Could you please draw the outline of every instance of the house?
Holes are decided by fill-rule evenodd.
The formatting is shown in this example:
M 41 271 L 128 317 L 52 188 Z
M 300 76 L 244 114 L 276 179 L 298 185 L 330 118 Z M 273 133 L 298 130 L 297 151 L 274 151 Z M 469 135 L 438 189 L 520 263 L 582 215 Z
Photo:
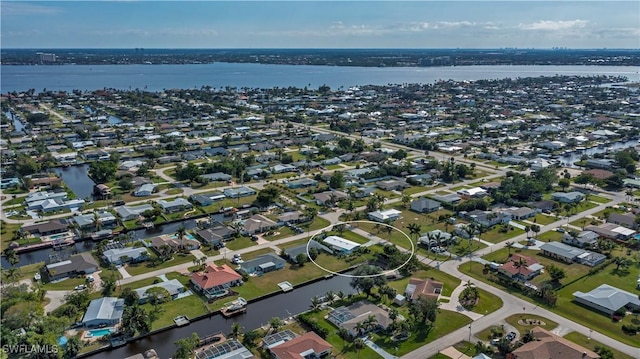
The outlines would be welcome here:
M 315 248 L 319 251 L 323 251 L 330 254 L 334 254 L 332 250 L 326 246 L 314 240 L 311 240 L 307 243 L 302 244 L 292 247 L 286 248 L 284 251 L 285 254 L 292 263 L 297 263 L 297 257 L 299 254 L 303 254 L 307 255 L 307 250 L 309 249 Z
M 209 228 L 203 229 L 196 232 L 196 236 L 197 235 L 201 238 L 203 242 L 209 245 L 218 245 L 225 241 L 231 240 L 236 231 L 222 224 L 218 223 L 218 224 Z
M 489 211 L 473 210 L 475 211 L 467 212 L 463 211 L 459 213 L 463 218 L 467 218 L 469 221 L 480 224 L 486 228 L 490 228 L 498 224 L 504 224 L 510 222 L 512 218 L 509 213 L 505 212 L 495 212 Z
M 218 172 L 214 173 L 206 174 L 198 176 L 202 179 L 206 179 L 210 181 L 230 181 L 232 178 L 232 176 L 221 172 Z
M 556 192 L 552 193 L 551 197 L 552 199 L 561 203 L 578 203 L 584 200 L 585 196 L 583 193 L 575 191 L 571 192 Z
M 111 264 L 120 265 L 128 262 L 135 263 L 144 261 L 149 259 L 150 255 L 145 247 L 126 247 L 124 248 L 116 248 L 105 250 L 103 253 L 103 257 L 107 263 Z
M 4 189 L 9 188 L 16 187 L 20 186 L 22 182 L 21 182 L 19 178 L 11 177 L 13 178 L 4 178 L 0 179 L 0 189 Z
M 405 297 L 415 301 L 418 297 L 423 296 L 434 300 L 438 300 L 443 288 L 443 283 L 436 281 L 432 279 L 426 279 L 410 278 L 410 280 L 406 287 L 405 292 Z
M 257 193 L 257 192 L 251 188 L 246 186 L 239 186 L 241 187 L 232 188 L 228 188 L 223 191 L 223 192 L 226 197 L 233 198 L 237 198 L 250 196 L 258 194 Z
M 474 198 L 480 198 L 484 197 L 488 195 L 487 191 L 479 187 L 473 187 L 475 188 L 464 189 L 458 190 L 457 193 L 458 194 L 463 198 L 467 199 Z
M 217 201 L 222 200 L 227 197 L 223 193 L 219 192 L 210 192 L 212 193 L 198 194 L 190 195 L 189 199 L 197 205 L 202 206 L 207 206 L 212 204 Z
M 454 239 L 452 234 L 447 232 L 442 231 L 438 229 L 429 232 L 425 235 L 418 238 L 417 243 L 425 245 L 431 247 L 442 245 L 447 245 L 453 239 Z
M 440 203 L 431 199 L 427 198 L 420 198 L 411 202 L 410 208 L 414 211 L 420 213 L 430 213 L 436 211 L 442 208 L 441 207 Z
M 562 242 L 571 245 L 575 247 L 584 248 L 591 248 L 597 243 L 597 239 L 600 238 L 598 234 L 592 231 L 583 231 L 578 233 L 565 232 L 563 235 Z
M 72 210 L 81 208 L 85 201 L 81 199 L 64 200 L 61 198 L 54 198 L 38 201 L 28 202 L 27 210 L 40 211 L 46 213 L 58 211 L 67 209 Z
M 39 177 L 35 178 L 31 177 L 31 181 L 30 182 L 31 188 L 33 188 L 39 186 L 47 186 L 49 187 L 60 186 L 62 185 L 62 181 L 59 177 L 53 176 L 48 176 L 44 177 Z
M 270 341 L 268 342 L 276 341 L 276 343 L 268 346 L 271 356 L 275 359 L 296 359 L 329 357 L 332 349 L 332 345 L 323 339 L 317 334 L 312 331 L 299 336 L 289 339 L 282 340 L 272 339 L 269 337 L 277 336 L 278 339 L 284 337 L 276 333 L 264 338 L 262 342 Z
M 207 343 L 204 347 L 195 349 L 195 359 L 253 359 L 257 357 L 252 352 L 235 339 L 227 339 L 221 343 L 212 345 Z
M 606 256 L 599 253 L 591 253 L 581 249 L 558 242 L 551 242 L 543 244 L 540 248 L 542 254 L 551 258 L 563 261 L 569 263 L 577 262 L 591 266 L 594 266 L 602 263 L 606 260 Z
M 37 237 L 53 235 L 55 234 L 64 233 L 68 231 L 68 225 L 60 220 L 52 220 L 50 221 L 37 223 L 32 225 L 24 226 L 20 230 L 24 233 L 28 233 L 32 235 Z
M 361 246 L 360 244 L 343 238 L 338 236 L 332 236 L 327 237 L 322 240 L 325 245 L 339 253 L 350 254 Z
M 509 215 L 512 219 L 513 220 L 524 220 L 533 217 L 539 212 L 538 210 L 526 207 L 513 207 L 503 210 L 502 212 Z
M 139 304 L 144 304 L 148 300 L 146 292 L 148 289 L 155 288 L 161 288 L 166 289 L 170 296 L 172 300 L 177 299 L 179 295 L 187 290 L 178 279 L 173 279 L 161 282 L 149 285 L 144 287 L 138 288 L 134 290 L 137 294 L 139 299 Z
M 52 200 L 56 199 L 67 200 L 67 193 L 64 191 L 41 191 L 39 192 L 35 192 L 31 193 L 25 197 L 25 201 L 27 205 L 27 207 L 31 207 L 31 203 L 37 202 L 41 202 L 45 200 Z
M 115 208 L 117 213 L 123 221 L 131 220 L 136 219 L 143 213 L 147 211 L 151 211 L 155 208 L 149 204 L 142 204 L 140 205 L 132 206 L 128 205 L 120 206 Z
M 78 214 L 70 219 L 81 229 L 88 229 L 92 230 L 96 229 L 96 218 L 100 227 L 106 227 L 113 226 L 117 225 L 117 219 L 114 215 L 107 211 L 96 211 L 92 213 L 82 214 Z
M 393 321 L 389 318 L 389 314 L 386 310 L 379 307 L 366 300 L 362 300 L 354 303 L 347 307 L 341 306 L 328 313 L 327 320 L 329 321 L 338 327 L 346 329 L 352 336 L 357 337 L 374 330 L 386 330 Z M 368 328 L 361 332 L 356 329 L 358 323 L 363 322 L 368 319 L 369 315 L 375 317 L 376 321 L 376 328 Z
M 157 201 L 156 202 L 163 212 L 168 213 L 173 213 L 182 211 L 187 209 L 191 209 L 193 206 L 189 201 L 184 198 L 179 197 L 172 200 L 167 201 L 162 199 Z
M 247 234 L 251 234 L 262 233 L 274 228 L 278 226 L 275 222 L 261 215 L 257 214 L 244 221 L 243 226 L 244 230 Z
M 387 191 L 396 191 L 405 189 L 410 187 L 410 183 L 409 185 L 406 181 L 396 180 L 387 180 L 385 181 L 381 181 L 376 183 L 376 186 L 381 189 Z
M 573 293 L 574 301 L 595 310 L 606 314 L 611 315 L 622 307 L 632 310 L 640 310 L 640 300 L 637 294 L 631 293 L 606 284 L 603 284 L 587 293 L 577 291 Z
M 373 187 L 358 187 L 352 194 L 354 198 L 358 199 L 372 196 L 375 192 L 375 188 Z
M 83 325 L 88 328 L 102 326 L 113 326 L 119 324 L 122 318 L 124 310 L 124 299 L 113 297 L 102 297 L 91 301 L 83 317 L 82 322 Z
M 590 158 L 592 159 L 587 159 L 585 163 L 585 167 L 588 168 L 603 169 L 608 170 L 614 168 L 616 162 L 610 159 L 600 159 Z
M 601 357 L 598 354 L 560 336 L 539 327 L 535 327 L 530 331 L 535 340 L 528 342 L 507 354 L 506 359 L 530 359 L 551 358 L 574 359 L 597 359 Z
M 151 240 L 151 245 L 156 251 L 160 253 L 164 251 L 164 246 L 168 246 L 173 250 L 177 250 L 181 248 L 188 250 L 192 250 L 200 248 L 201 245 L 199 241 L 192 236 L 192 235 L 188 233 L 184 235 L 182 239 L 178 239 L 176 232 L 172 234 L 166 234 L 154 237 Z
M 346 193 L 339 191 L 324 191 L 326 192 L 317 193 L 313 196 L 315 200 L 318 205 L 334 205 L 338 202 L 348 199 L 348 195 Z
M 80 275 L 90 274 L 98 270 L 99 266 L 97 262 L 89 252 L 85 252 L 72 256 L 67 260 L 62 261 L 46 265 L 45 267 L 50 281 L 58 280 L 64 278 L 72 277 Z
M 302 221 L 306 219 L 302 212 L 301 212 L 297 210 L 295 211 L 286 212 L 278 216 L 277 219 L 280 223 L 297 223 Z
M 534 208 L 538 209 L 543 212 L 546 213 L 550 213 L 554 208 L 554 204 L 555 206 L 556 202 L 549 200 L 542 200 L 544 201 L 533 202 L 529 204 Z
M 107 185 L 103 184 L 96 184 L 94 187 L 94 195 L 95 195 L 103 199 L 104 199 L 108 198 L 111 194 L 111 190 Z
M 610 214 L 606 221 L 609 223 L 613 223 L 627 228 L 636 229 L 637 225 L 635 216 L 631 214 L 625 213 L 624 214 L 620 213 L 615 213 L 615 212 Z
M 277 164 L 271 168 L 271 172 L 275 174 L 278 174 L 290 172 L 297 172 L 298 170 L 299 169 L 295 166 L 286 164 Z
M 206 268 L 202 271 L 193 273 L 190 278 L 190 282 L 194 285 L 195 289 L 201 292 L 209 298 L 214 298 L 226 295 L 229 293 L 229 288 L 243 284 L 242 276 L 225 264 L 218 266 L 214 264 L 208 264 Z
M 513 254 L 506 263 L 503 264 L 498 267 L 498 272 L 514 280 L 523 281 L 527 281 L 540 274 L 544 266 L 541 265 L 536 259 L 518 254 Z M 521 262 L 523 266 L 519 266 Z
M 398 219 L 402 213 L 401 211 L 394 209 L 390 209 L 386 210 L 379 210 L 368 213 L 368 217 L 373 221 L 383 223 L 387 221 L 394 221 Z
M 290 181 L 287 183 L 287 187 L 294 189 L 312 187 L 314 187 L 318 185 L 318 181 L 315 180 L 310 178 L 301 178 L 301 179 Z
M 140 186 L 136 189 L 134 191 L 132 196 L 141 197 L 149 196 L 155 192 L 156 188 L 155 184 L 151 183 L 147 183 Z
M 435 195 L 431 196 L 433 199 L 439 202 L 448 204 L 453 205 L 458 203 L 463 199 L 460 195 L 453 193 L 449 194 L 443 195 Z
M 593 231 L 602 237 L 615 240 L 625 241 L 632 237 L 637 231 L 624 227 L 618 225 L 613 223 L 604 223 L 597 226 L 590 225 L 585 227 L 585 230 Z
M 267 253 L 254 259 L 246 261 L 240 265 L 239 270 L 240 271 L 246 274 L 252 274 L 254 273 L 260 275 L 266 273 L 284 268 L 286 264 L 285 260 L 276 255 L 271 253 Z

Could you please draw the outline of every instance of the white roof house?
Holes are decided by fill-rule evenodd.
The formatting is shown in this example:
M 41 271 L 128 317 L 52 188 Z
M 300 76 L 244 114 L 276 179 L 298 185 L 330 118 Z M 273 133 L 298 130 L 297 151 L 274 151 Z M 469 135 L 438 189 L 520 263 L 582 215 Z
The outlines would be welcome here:
M 628 307 L 640 309 L 640 300 L 637 295 L 606 284 L 600 286 L 587 293 L 577 291 L 573 293 L 574 299 L 575 301 L 610 315 L 622 307 Z
M 356 249 L 360 247 L 360 244 L 343 238 L 338 236 L 328 236 L 323 240 L 325 244 L 341 252 L 351 252 Z
M 469 197 L 482 197 L 488 195 L 487 191 L 479 187 L 473 187 L 475 188 L 463 189 L 457 191 L 458 194 Z
M 102 325 L 114 325 L 120 322 L 124 309 L 124 299 L 113 297 L 105 297 L 93 300 L 92 300 L 89 305 L 81 322 L 87 327 L 92 327 Z
M 128 259 L 128 261 L 132 261 L 136 262 L 146 258 L 150 255 L 145 247 L 127 247 L 125 248 L 117 248 L 106 250 L 103 253 L 104 258 L 110 263 L 115 264 L 122 264 L 124 258 Z
M 369 218 L 374 221 L 380 222 L 384 222 L 388 220 L 392 220 L 391 221 L 395 220 L 399 218 L 402 212 L 398 210 L 394 209 L 391 209 L 382 211 L 379 210 L 368 213 Z

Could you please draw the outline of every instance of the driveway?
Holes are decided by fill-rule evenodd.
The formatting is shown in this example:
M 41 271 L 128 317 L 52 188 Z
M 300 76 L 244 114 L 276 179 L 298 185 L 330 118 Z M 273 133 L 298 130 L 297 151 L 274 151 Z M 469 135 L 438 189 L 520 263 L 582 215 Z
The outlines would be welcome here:
M 74 291 L 47 291 L 46 296 L 49 300 L 49 303 L 44 307 L 45 313 L 49 313 L 59 307 L 65 303 L 65 296 L 69 293 Z

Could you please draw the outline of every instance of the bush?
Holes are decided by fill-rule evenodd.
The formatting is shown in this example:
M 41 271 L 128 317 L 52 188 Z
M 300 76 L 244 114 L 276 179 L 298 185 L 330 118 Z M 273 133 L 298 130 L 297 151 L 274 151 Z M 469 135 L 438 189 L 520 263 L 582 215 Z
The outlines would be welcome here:
M 625 334 L 630 335 L 636 335 L 639 331 L 640 333 L 640 326 L 630 325 L 622 325 L 622 330 Z

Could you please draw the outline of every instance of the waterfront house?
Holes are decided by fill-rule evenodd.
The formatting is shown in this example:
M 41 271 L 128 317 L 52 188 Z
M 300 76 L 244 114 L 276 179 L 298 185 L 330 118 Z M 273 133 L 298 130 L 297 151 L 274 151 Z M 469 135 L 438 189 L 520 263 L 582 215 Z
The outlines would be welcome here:
M 263 216 L 263 215 L 256 214 L 251 217 L 243 222 L 243 228 L 245 233 L 249 234 L 253 234 L 262 233 L 277 227 L 277 223 Z
M 196 272 L 191 275 L 190 280 L 196 290 L 199 291 L 209 298 L 214 298 L 226 295 L 228 294 L 231 287 L 243 285 L 242 276 L 225 264 L 218 266 L 212 263 L 207 265 L 203 271 Z
M 410 280 L 406 287 L 405 292 L 405 297 L 411 300 L 415 300 L 422 296 L 427 298 L 432 299 L 437 301 L 442 292 L 443 287 L 444 283 L 432 279 L 428 279 L 410 278 Z
M 119 265 L 126 263 L 136 263 L 144 261 L 149 259 L 150 255 L 145 247 L 126 247 L 124 248 L 116 248 L 105 250 L 103 253 L 103 257 L 106 262 L 110 264 Z
M 498 267 L 498 272 L 514 280 L 523 281 L 527 281 L 540 274 L 544 266 L 542 265 L 534 258 L 518 254 L 512 254 L 508 261 Z M 524 264 L 520 267 L 515 263 L 521 263 Z
M 428 198 L 423 197 L 412 201 L 410 207 L 414 211 L 420 213 L 429 213 L 437 211 L 441 208 L 441 204 L 438 202 Z
M 189 209 L 193 207 L 191 203 L 187 200 L 183 198 L 179 197 L 172 200 L 157 200 L 156 202 L 163 212 L 168 213 L 173 213 L 178 212 Z
M 346 239 L 338 236 L 328 236 L 321 241 L 330 248 L 339 253 L 347 254 L 347 255 L 352 253 L 356 250 L 361 246 L 360 244 Z
M 195 349 L 195 355 L 194 359 L 253 359 L 257 358 L 252 352 L 235 339 L 227 339 L 220 343 L 211 345 L 210 343 Z M 214 338 L 219 338 L 219 336 L 214 336 Z
M 213 246 L 220 245 L 222 242 L 231 240 L 236 232 L 236 231 L 220 223 L 216 223 L 209 228 L 198 230 L 196 233 L 202 240 L 205 243 Z
M 114 215 L 109 212 L 103 210 L 101 211 L 97 211 L 93 213 L 82 214 L 78 214 L 71 218 L 71 221 L 77 225 L 79 229 L 90 230 L 96 230 L 96 218 L 100 227 L 109 227 L 117 225 L 117 219 Z
M 534 327 L 531 331 L 532 336 L 536 339 L 528 342 L 507 354 L 506 359 L 528 359 L 551 358 L 556 358 L 595 359 L 599 359 L 600 355 L 560 336 L 539 327 Z
M 124 310 L 124 299 L 113 297 L 104 297 L 95 299 L 90 302 L 84 315 L 82 321 L 83 326 L 87 328 L 102 326 L 113 326 L 119 324 L 122 318 Z
M 611 315 L 618 310 L 623 307 L 630 310 L 640 310 L 640 300 L 637 294 L 631 293 L 609 285 L 607 284 L 603 284 L 589 292 L 585 293 L 579 291 L 573 292 L 574 301 L 595 310 L 606 314 Z
M 148 289 L 155 288 L 161 288 L 166 289 L 170 296 L 172 300 L 177 299 L 179 295 L 187 290 L 178 279 L 172 279 L 170 280 L 164 281 L 139 288 L 133 290 L 137 293 L 139 300 L 139 304 L 143 304 L 147 302 L 148 298 L 146 292 Z
M 152 183 L 147 183 L 140 186 L 136 189 L 135 190 L 134 189 L 133 196 L 140 197 L 144 197 L 149 196 L 154 193 L 156 189 L 156 185 Z
M 144 212 L 153 210 L 154 208 L 151 204 L 146 204 L 134 205 L 136 206 L 127 205 L 116 207 L 115 209 L 117 213 L 123 221 L 131 220 L 136 219 Z
M 90 274 L 98 270 L 99 266 L 97 262 L 89 252 L 85 252 L 70 257 L 66 260 L 46 265 L 45 268 L 50 281 L 53 281 L 65 278 L 88 274 Z
M 60 220 L 56 219 L 56 220 L 47 221 L 25 226 L 20 229 L 23 233 L 27 233 L 36 237 L 48 236 L 56 234 L 64 233 L 68 231 L 68 225 Z
M 576 203 L 580 202 L 584 200 L 585 196 L 583 193 L 575 191 L 571 192 L 556 192 L 552 193 L 551 197 L 552 199 L 561 203 Z
M 168 246 L 174 250 L 184 249 L 187 250 L 194 250 L 200 248 L 201 245 L 199 241 L 194 238 L 191 234 L 185 234 L 182 239 L 178 239 L 176 232 L 172 234 L 166 234 L 154 237 L 150 241 L 151 245 L 158 253 L 162 253 L 164 250 L 164 246 Z
M 239 271 L 246 274 L 255 274 L 259 275 L 284 268 L 286 264 L 286 261 L 275 254 L 271 253 L 267 253 L 254 259 L 245 261 L 245 262 L 240 264 Z
M 108 198 L 111 194 L 111 190 L 107 185 L 103 184 L 96 184 L 94 187 L 94 195 L 98 196 L 99 198 L 104 199 Z
M 237 198 L 251 196 L 257 194 L 257 192 L 251 188 L 246 186 L 239 186 L 241 187 L 229 188 L 225 189 L 223 192 L 226 197 L 233 198 Z
M 329 357 L 332 349 L 332 345 L 323 339 L 313 331 L 297 336 L 289 330 L 286 330 L 294 335 L 293 337 L 279 332 L 265 337 L 263 340 L 273 359 L 288 359 L 311 358 L 320 358 Z
M 388 221 L 394 221 L 398 219 L 402 213 L 401 211 L 394 209 L 390 209 L 386 210 L 379 210 L 368 213 L 368 217 L 373 221 L 384 223 Z

